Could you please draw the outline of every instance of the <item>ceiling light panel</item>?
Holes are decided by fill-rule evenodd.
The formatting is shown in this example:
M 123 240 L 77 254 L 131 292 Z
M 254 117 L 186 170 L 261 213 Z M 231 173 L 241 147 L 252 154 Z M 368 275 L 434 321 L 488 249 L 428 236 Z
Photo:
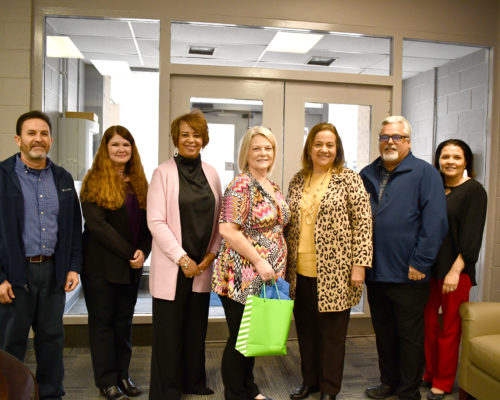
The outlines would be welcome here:
M 131 76 L 131 71 L 128 63 L 123 61 L 99 60 L 90 60 L 95 67 L 99 72 L 102 76 L 121 77 Z
M 46 45 L 46 56 L 53 58 L 78 58 L 83 59 L 84 57 L 80 51 L 70 38 L 65 36 L 47 36 Z
M 301 54 L 307 54 L 323 37 L 324 35 L 316 34 L 289 32 L 279 31 L 276 34 L 267 47 L 265 51 L 272 52 L 292 53 Z

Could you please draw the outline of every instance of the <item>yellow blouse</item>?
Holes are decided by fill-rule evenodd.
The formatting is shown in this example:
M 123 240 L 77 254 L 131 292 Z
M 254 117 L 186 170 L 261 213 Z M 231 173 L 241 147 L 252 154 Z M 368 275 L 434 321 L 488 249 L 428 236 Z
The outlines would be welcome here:
M 311 174 L 306 180 L 302 194 L 300 206 L 301 206 L 300 215 L 300 231 L 298 247 L 297 273 L 307 277 L 317 277 L 316 252 L 314 237 L 314 227 L 320 203 L 322 198 L 326 192 L 332 175 L 332 170 L 330 169 L 324 174 Z

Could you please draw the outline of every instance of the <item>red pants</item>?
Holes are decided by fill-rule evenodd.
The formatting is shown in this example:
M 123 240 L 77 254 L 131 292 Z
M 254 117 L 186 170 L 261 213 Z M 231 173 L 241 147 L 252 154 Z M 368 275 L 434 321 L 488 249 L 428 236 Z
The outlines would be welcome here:
M 426 366 L 423 379 L 427 382 L 431 382 L 433 387 L 440 389 L 446 392 L 451 392 L 455 380 L 458 362 L 459 347 L 461 335 L 461 321 L 459 310 L 461 304 L 468 301 L 471 282 L 468 274 L 462 273 L 456 290 L 447 294 L 442 294 L 443 279 L 437 279 L 431 278 L 431 285 L 430 296 L 425 309 L 425 348 Z M 440 307 L 442 307 L 442 327 L 438 319 Z

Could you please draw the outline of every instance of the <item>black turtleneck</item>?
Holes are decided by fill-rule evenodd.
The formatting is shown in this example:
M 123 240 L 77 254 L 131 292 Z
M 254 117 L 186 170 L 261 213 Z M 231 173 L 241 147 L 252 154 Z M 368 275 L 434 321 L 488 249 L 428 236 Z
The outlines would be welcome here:
M 213 227 L 215 200 L 213 193 L 203 171 L 200 156 L 196 158 L 190 159 L 179 155 L 174 158 L 178 169 L 179 179 L 179 207 L 181 224 L 182 244 L 183 248 L 196 263 L 200 263 L 205 255 L 210 241 Z

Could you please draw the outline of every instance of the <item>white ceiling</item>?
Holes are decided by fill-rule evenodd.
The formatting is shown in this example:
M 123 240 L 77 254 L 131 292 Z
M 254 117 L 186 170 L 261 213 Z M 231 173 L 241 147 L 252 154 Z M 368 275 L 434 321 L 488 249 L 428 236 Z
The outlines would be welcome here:
M 278 30 L 272 28 L 262 28 L 235 26 L 224 26 L 215 24 L 171 23 L 171 62 L 183 64 L 216 65 L 338 72 L 358 74 L 390 75 L 390 54 L 391 42 L 390 38 L 340 34 L 321 32 L 325 36 L 306 54 L 278 53 L 264 51 Z M 85 62 L 89 63 L 91 59 L 127 61 L 132 69 L 148 69 L 159 70 L 159 40 L 160 26 L 159 21 L 143 20 L 101 19 L 56 17 L 47 17 L 48 32 L 70 37 L 85 57 Z M 476 51 L 477 47 L 428 42 L 405 40 L 403 46 L 403 79 L 442 65 Z M 312 56 L 331 57 L 337 59 L 329 66 L 313 66 L 305 64 Z M 189 46 L 215 47 L 213 56 L 190 55 Z
M 131 68 L 159 69 L 159 21 L 141 20 L 106 19 L 71 18 L 57 17 L 47 17 L 46 22 L 57 34 L 70 37 L 85 58 L 85 62 L 90 63 L 90 59 L 124 61 L 128 62 Z M 137 48 L 133 40 L 137 42 Z M 143 61 L 141 64 L 141 56 Z

